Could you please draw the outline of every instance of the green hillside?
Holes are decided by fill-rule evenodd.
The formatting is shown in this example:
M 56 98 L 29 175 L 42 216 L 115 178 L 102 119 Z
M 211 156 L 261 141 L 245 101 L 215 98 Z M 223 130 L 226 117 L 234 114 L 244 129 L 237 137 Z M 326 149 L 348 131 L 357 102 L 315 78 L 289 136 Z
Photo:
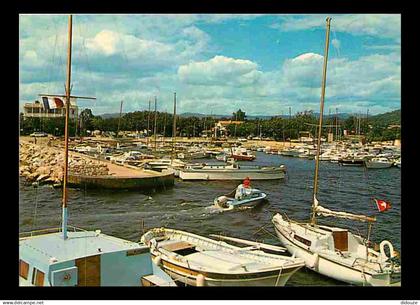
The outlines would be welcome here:
M 369 117 L 369 124 L 373 125 L 377 125 L 381 126 L 386 127 L 390 125 L 400 125 L 401 123 L 401 109 L 377 115 Z

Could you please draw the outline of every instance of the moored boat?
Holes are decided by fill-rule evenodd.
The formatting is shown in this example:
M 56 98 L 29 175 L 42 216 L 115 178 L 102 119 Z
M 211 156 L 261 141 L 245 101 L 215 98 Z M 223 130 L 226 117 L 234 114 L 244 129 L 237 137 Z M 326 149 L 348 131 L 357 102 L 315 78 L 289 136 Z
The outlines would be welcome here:
M 165 228 L 155 228 L 143 235 L 141 241 L 150 247 L 150 251 L 155 263 L 159 266 L 176 281 L 193 286 L 284 286 L 292 275 L 303 266 L 303 260 L 287 256 L 266 253 L 253 246 L 243 248 L 234 246 L 222 241 L 217 241 L 187 232 Z
M 365 163 L 366 168 L 373 169 L 378 169 L 389 168 L 393 166 L 394 164 L 394 162 L 385 158 L 371 158 L 373 159 L 366 160 Z
M 286 169 L 284 165 L 280 165 L 279 167 L 265 166 L 243 166 L 236 163 L 231 164 L 215 165 L 206 164 L 199 166 L 186 166 L 185 169 L 180 169 L 179 177 L 184 180 L 242 180 L 248 177 L 253 180 L 264 180 L 283 179 L 285 176 Z
M 348 158 L 343 158 L 338 160 L 339 165 L 348 166 L 362 166 L 365 164 L 365 160 L 361 158 L 357 158 L 347 157 Z
M 293 256 L 302 258 L 305 262 L 306 267 L 314 271 L 337 280 L 356 285 L 385 286 L 401 286 L 401 267 L 397 259 L 397 254 L 390 242 L 386 240 L 382 241 L 379 246 L 379 252 L 373 248 L 370 239 L 372 224 L 377 219 L 368 216 L 330 210 L 321 206 L 317 200 L 320 146 L 324 104 L 330 25 L 331 17 L 326 20 L 327 25 L 325 55 L 324 59 L 318 135 L 317 154 L 315 167 L 313 200 L 311 217 L 309 222 L 300 222 L 289 219 L 286 214 L 282 215 L 278 212 L 272 219 L 277 236 L 283 244 Z M 368 222 L 368 231 L 366 239 L 345 228 L 317 224 L 316 216 L 332 217 L 364 222 Z M 387 203 L 381 200 L 382 209 L 387 209 Z M 385 251 L 386 246 L 389 250 L 389 256 Z

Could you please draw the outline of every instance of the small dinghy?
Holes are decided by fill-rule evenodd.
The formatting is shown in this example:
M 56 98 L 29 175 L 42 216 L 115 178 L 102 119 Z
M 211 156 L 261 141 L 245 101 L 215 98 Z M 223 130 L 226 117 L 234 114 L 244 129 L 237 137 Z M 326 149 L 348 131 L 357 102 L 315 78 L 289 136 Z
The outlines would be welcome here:
M 237 207 L 252 207 L 266 200 L 267 194 L 257 189 L 249 189 L 250 194 L 244 196 L 240 199 L 235 198 L 236 189 L 228 194 L 223 195 L 218 197 L 214 199 L 214 205 L 219 208 L 227 210 L 230 210 Z
M 154 228 L 143 235 L 141 241 L 149 247 L 154 263 L 159 266 L 176 281 L 193 286 L 284 286 L 291 276 L 304 265 L 302 259 L 276 254 L 269 254 L 262 251 L 264 244 L 246 241 L 255 245 L 242 248 L 230 245 L 223 241 L 218 241 L 182 231 L 164 228 Z

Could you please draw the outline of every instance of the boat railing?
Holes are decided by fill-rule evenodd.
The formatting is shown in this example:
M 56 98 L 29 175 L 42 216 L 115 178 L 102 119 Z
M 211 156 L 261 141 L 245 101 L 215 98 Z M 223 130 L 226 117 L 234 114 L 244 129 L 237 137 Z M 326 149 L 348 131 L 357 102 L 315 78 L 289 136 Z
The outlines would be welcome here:
M 24 232 L 20 232 L 19 234 L 19 238 L 30 237 L 44 234 L 53 233 L 57 233 L 62 231 L 62 228 L 60 227 L 56 227 L 58 228 L 51 228 L 36 230 Z M 77 227 L 71 226 L 69 225 L 68 227 L 67 225 L 68 231 L 79 232 L 88 232 L 88 231 Z
M 353 263 L 352 266 L 352 267 L 359 266 L 372 270 L 377 271 L 377 268 L 374 268 L 367 265 L 367 263 L 372 263 L 370 264 L 378 265 L 381 273 L 383 272 L 382 266 L 379 262 L 375 262 L 369 261 L 363 258 L 356 258 Z

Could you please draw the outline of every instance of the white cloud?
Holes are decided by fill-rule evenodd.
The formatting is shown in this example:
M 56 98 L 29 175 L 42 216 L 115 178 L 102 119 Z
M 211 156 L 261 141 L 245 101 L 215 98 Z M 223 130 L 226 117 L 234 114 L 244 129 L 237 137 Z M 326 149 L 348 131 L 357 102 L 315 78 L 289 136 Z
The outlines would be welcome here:
M 250 60 L 236 59 L 218 55 L 205 62 L 192 62 L 186 65 L 179 66 L 178 74 L 182 82 L 188 84 L 203 85 L 201 84 L 210 85 L 219 85 L 240 86 L 249 85 L 255 83 L 261 74 L 261 72 L 257 70 L 258 65 Z
M 345 15 L 336 15 L 332 16 L 331 27 L 331 31 L 344 32 L 356 35 L 367 35 L 385 38 L 391 38 L 399 41 L 401 36 L 401 16 L 398 14 L 391 14 L 387 15 L 381 14 L 349 14 Z M 281 19 L 280 23 L 273 24 L 272 27 L 285 31 L 295 31 L 316 28 L 325 28 L 325 18 L 323 18 L 319 15 L 304 15 L 296 17 L 286 16 L 278 17 Z

